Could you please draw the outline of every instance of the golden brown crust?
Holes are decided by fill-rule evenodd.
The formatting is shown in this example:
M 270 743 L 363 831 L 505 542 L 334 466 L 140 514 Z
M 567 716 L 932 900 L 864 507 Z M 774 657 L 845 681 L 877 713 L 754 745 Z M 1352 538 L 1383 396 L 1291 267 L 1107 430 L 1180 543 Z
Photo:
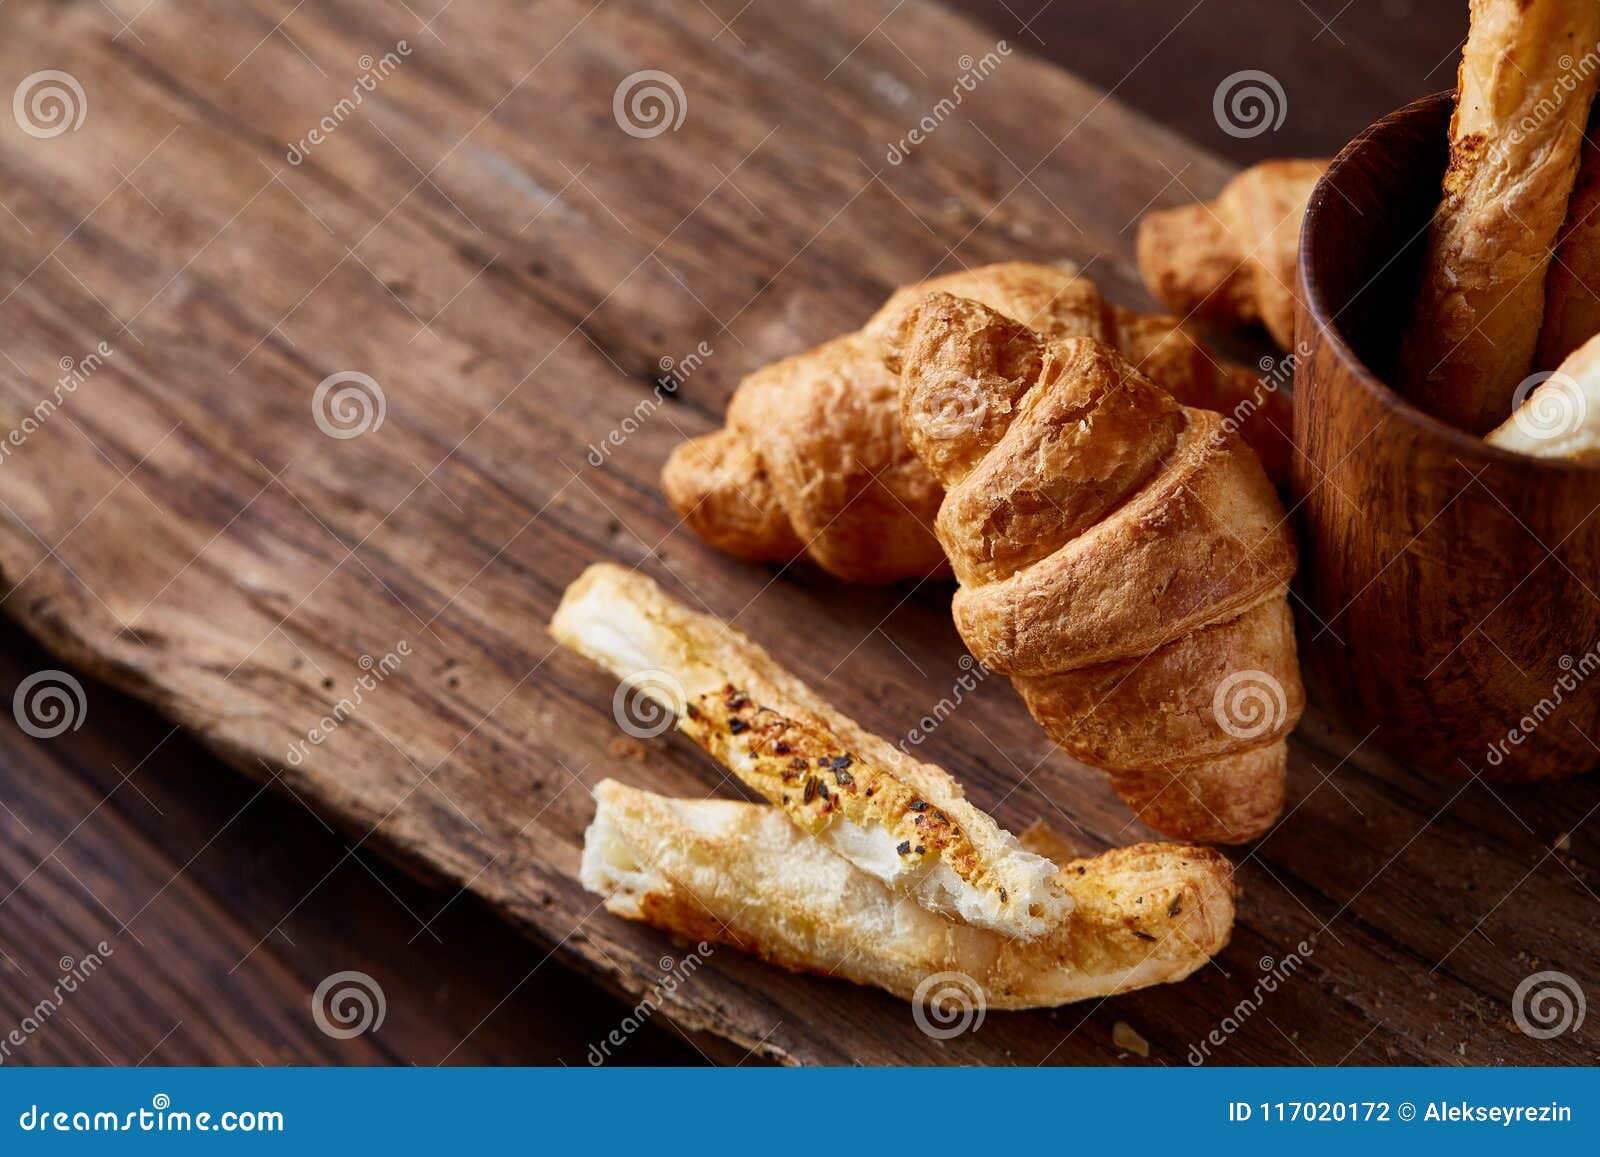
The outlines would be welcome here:
M 606 780 L 596 787 L 596 819 L 585 835 L 583 885 L 607 897 L 607 910 L 689 938 L 730 945 L 786 968 L 872 984 L 909 1000 L 937 974 L 961 973 L 990 1008 L 1047 1007 L 1183 979 L 1227 945 L 1234 913 L 1231 865 L 1211 849 L 1145 843 L 1063 863 L 1055 882 L 1073 900 L 1071 915 L 1046 935 L 1033 940 L 1011 939 L 904 905 L 877 881 L 828 851 L 769 807 L 721 800 L 671 800 Z M 1061 842 L 1030 833 L 1029 842 L 1058 853 Z
M 824 569 L 847 582 L 881 583 L 942 573 L 946 565 L 931 526 L 942 492 L 904 439 L 900 427 L 897 378 L 886 369 L 880 343 L 891 340 L 909 308 L 934 287 L 979 301 L 1052 337 L 1090 336 L 1120 346 L 1161 385 L 1184 403 L 1229 413 L 1245 439 L 1260 450 L 1275 480 L 1287 478 L 1290 421 L 1287 397 L 1264 388 L 1251 374 L 1219 361 L 1174 317 L 1147 317 L 1110 306 L 1091 283 L 1068 268 L 1013 262 L 943 276 L 896 292 L 862 330 L 768 366 L 744 379 L 729 405 L 727 428 L 692 440 L 672 453 L 661 474 L 665 496 L 692 531 L 717 548 L 753 561 L 788 561 L 806 555 Z
M 1113 782 L 1146 821 L 1171 835 L 1238 842 L 1259 836 L 1282 806 L 1282 742 L 1304 705 L 1286 596 L 1297 558 L 1283 510 L 1257 459 L 1214 413 L 1183 407 L 1109 347 L 1086 337 L 1050 341 L 974 302 L 934 293 L 910 314 L 898 337 L 906 438 L 948 490 L 936 527 L 962 586 L 952 605 L 957 628 L 985 667 L 1013 675 L 1036 718 L 1067 751 L 1112 773 Z M 1225 711 L 1242 675 L 1270 699 L 1264 722 Z
M 617 675 L 627 688 L 679 717 L 682 729 L 750 787 L 784 809 L 795 823 L 869 874 L 928 908 L 1008 936 L 1037 936 L 1063 917 L 1063 896 L 1050 883 L 1053 866 L 1028 852 L 989 816 L 965 799 L 961 787 L 942 767 L 912 758 L 831 706 L 746 636 L 711 616 L 688 610 L 646 577 L 611 564 L 593 564 L 568 589 L 550 625 L 553 638 Z M 629 716 L 628 699 L 619 696 L 620 711 Z
M 1136 240 L 1136 260 L 1147 288 L 1158 301 L 1179 314 L 1231 329 L 1263 324 L 1281 349 L 1293 347 L 1297 248 L 1301 221 L 1310 193 L 1328 163 L 1324 160 L 1286 159 L 1262 162 L 1233 177 L 1216 200 L 1151 212 L 1141 220 Z
M 1584 137 L 1576 180 L 1570 197 L 1556 253 L 1546 276 L 1545 307 L 1535 362 L 1541 369 L 1553 369 L 1600 330 L 1600 146 L 1591 135 Z
M 1600 41 L 1600 7 L 1591 0 L 1473 0 L 1471 26 L 1459 70 L 1457 107 L 1451 122 L 1450 160 L 1443 182 L 1443 199 L 1431 222 L 1418 298 L 1402 341 L 1396 371 L 1400 386 L 1420 408 L 1472 432 L 1484 434 L 1508 416 L 1514 391 L 1531 369 L 1541 324 L 1547 268 L 1574 182 L 1581 136 L 1598 78 L 1596 72 L 1572 67 Z

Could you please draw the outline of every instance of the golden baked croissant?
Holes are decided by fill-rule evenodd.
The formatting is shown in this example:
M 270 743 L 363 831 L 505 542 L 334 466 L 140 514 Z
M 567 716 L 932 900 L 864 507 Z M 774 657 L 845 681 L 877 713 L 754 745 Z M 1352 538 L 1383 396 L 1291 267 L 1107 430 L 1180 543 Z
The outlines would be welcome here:
M 1137 263 L 1149 292 L 1163 305 L 1181 315 L 1230 329 L 1262 324 L 1280 347 L 1288 351 L 1294 344 L 1294 310 L 1298 240 L 1306 203 L 1328 162 L 1319 158 L 1264 161 L 1236 175 L 1215 200 L 1145 214 L 1139 225 L 1136 244 Z
M 1242 842 L 1262 834 L 1282 809 L 1287 733 L 1304 707 L 1287 592 L 1297 559 L 1283 510 L 1255 455 L 1213 413 L 1183 406 L 1107 345 L 1088 339 L 1050 340 L 976 302 L 933 293 L 912 309 L 885 342 L 888 363 L 902 374 L 902 423 L 909 445 L 947 489 L 934 526 L 961 586 L 952 604 L 957 628 L 975 657 L 989 669 L 1009 674 L 1037 720 L 1071 755 L 1109 771 L 1114 787 L 1146 823 L 1165 834 L 1203 841 Z
M 662 471 L 662 485 L 669 502 L 691 530 L 716 548 L 752 561 L 790 561 L 804 552 L 823 569 L 848 582 L 881 583 L 942 573 L 946 563 L 931 526 L 940 498 L 939 486 L 906 445 L 899 424 L 898 384 L 883 366 L 879 338 L 923 293 L 940 288 L 979 301 L 1050 336 L 1091 336 L 1116 345 L 1184 403 L 1222 411 L 1262 456 L 1274 478 L 1286 479 L 1293 448 L 1288 398 L 1244 369 L 1218 362 L 1176 318 L 1141 315 L 1105 302 L 1091 282 L 1068 269 L 1012 262 L 944 276 L 895 293 L 863 329 L 759 370 L 742 381 L 728 407 L 726 428 L 685 442 L 674 451 Z
M 1574 351 L 1527 396 L 1507 420 L 1485 437 L 1488 443 L 1536 457 L 1560 458 L 1582 462 L 1600 462 L 1600 335 L 1594 336 Z
M 1600 5 L 1591 0 L 1472 0 L 1470 28 L 1459 70 L 1457 105 L 1451 121 L 1450 161 L 1443 180 L 1443 199 L 1430 224 L 1419 295 L 1401 342 L 1396 371 L 1400 387 L 1421 409 L 1474 433 L 1485 434 L 1509 415 L 1514 392 L 1531 369 L 1541 325 L 1547 269 L 1574 183 L 1581 139 L 1600 71 L 1572 67 L 1575 59 L 1593 51 L 1600 38 Z
M 773 807 L 725 800 L 673 800 L 606 780 L 595 786 L 596 817 L 586 832 L 580 879 L 614 914 L 645 922 L 691 940 L 731 946 L 787 968 L 876 985 L 904 999 L 924 1001 L 953 997 L 971 1009 L 1048 1007 L 1184 979 L 1227 945 L 1235 914 L 1230 864 L 1212 849 L 1146 843 L 1064 863 L 1055 881 L 1071 901 L 1069 915 L 1042 937 L 1024 941 L 953 922 L 901 900 L 885 886 L 801 831 Z
M 1580 162 L 1554 258 L 1546 275 L 1544 312 L 1534 364 L 1544 369 L 1552 369 L 1600 331 L 1600 146 L 1586 134 L 1580 150 Z

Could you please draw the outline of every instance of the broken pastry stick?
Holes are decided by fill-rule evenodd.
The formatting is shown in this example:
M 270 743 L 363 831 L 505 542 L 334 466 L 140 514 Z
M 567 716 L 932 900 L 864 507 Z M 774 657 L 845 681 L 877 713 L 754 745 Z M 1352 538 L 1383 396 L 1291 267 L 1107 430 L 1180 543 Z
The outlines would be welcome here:
M 798 826 L 866 874 L 934 912 L 1011 937 L 1035 937 L 1060 924 L 1070 908 L 1048 859 L 1024 850 L 1016 838 L 968 801 L 950 775 L 937 765 L 918 762 L 834 709 L 745 636 L 712 616 L 696 613 L 669 597 L 650 579 L 615 565 L 595 564 L 569 587 L 550 625 L 557 641 L 610 671 L 654 706 L 677 714 L 681 729 Z
M 1485 437 L 1486 443 L 1532 456 L 1591 463 L 1600 461 L 1600 336 L 1594 336 L 1569 355 L 1525 397 L 1509 418 Z
M 669 799 L 607 780 L 596 786 L 596 817 L 586 833 L 580 880 L 617 916 L 643 921 L 676 935 L 732 946 L 784 967 L 874 985 L 906 1000 L 924 999 L 929 977 L 962 973 L 980 990 L 985 1007 L 1001 1009 L 1049 1007 L 1184 979 L 1227 945 L 1234 913 L 1230 864 L 1211 848 L 1144 843 L 1064 864 L 1057 879 L 1071 903 L 1071 915 L 1040 938 L 1022 941 L 954 922 L 903 901 L 871 875 L 806 836 L 775 808 L 735 801 Z

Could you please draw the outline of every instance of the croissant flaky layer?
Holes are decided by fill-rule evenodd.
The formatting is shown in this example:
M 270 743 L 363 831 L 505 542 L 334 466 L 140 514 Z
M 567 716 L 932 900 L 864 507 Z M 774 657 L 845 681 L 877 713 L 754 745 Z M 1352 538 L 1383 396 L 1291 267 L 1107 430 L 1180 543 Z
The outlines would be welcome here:
M 1294 310 L 1298 240 L 1306 203 L 1327 164 L 1325 160 L 1289 159 L 1262 162 L 1233 177 L 1216 200 L 1151 212 L 1141 220 L 1137 237 L 1137 262 L 1147 287 L 1160 303 L 1182 315 L 1233 329 L 1262 324 L 1281 348 L 1288 349 L 1294 345 Z
M 775 808 L 733 801 L 668 799 L 606 780 L 596 787 L 596 817 L 586 833 L 581 875 L 584 886 L 606 897 L 607 910 L 698 941 L 731 946 L 787 968 L 875 985 L 907 1000 L 965 999 L 992 1008 L 1048 1007 L 1184 979 L 1227 945 L 1235 912 L 1230 864 L 1211 849 L 1145 843 L 1092 858 L 1064 861 L 1056 881 L 1071 900 L 1071 915 L 1038 939 L 1020 940 L 945 919 L 900 897 L 796 827 Z
M 1218 410 L 1262 456 L 1273 478 L 1286 478 L 1292 451 L 1288 399 L 1243 369 L 1220 362 L 1175 318 L 1143 315 L 1106 303 L 1090 281 L 1065 268 L 1013 262 L 964 271 L 898 291 L 861 330 L 761 369 L 742 381 L 729 406 L 725 428 L 681 444 L 665 465 L 661 479 L 666 497 L 691 530 L 714 546 L 751 561 L 789 561 L 806 554 L 822 568 L 847 581 L 878 583 L 938 574 L 945 570 L 944 556 L 932 526 L 942 489 L 905 442 L 900 427 L 897 377 L 884 366 L 880 340 L 927 291 L 941 290 L 979 301 L 1052 337 L 1089 336 L 1116 346 L 1164 388 L 1188 405 Z
M 1158 831 L 1191 839 L 1239 842 L 1261 835 L 1281 809 L 1287 735 L 1305 704 L 1286 593 L 1297 559 L 1284 512 L 1255 455 L 1212 413 L 1183 406 L 1109 346 L 1085 337 L 1051 340 L 973 301 L 932 293 L 886 339 L 889 363 L 902 371 L 902 423 L 908 442 L 947 491 L 935 526 L 961 586 L 952 605 L 957 627 L 973 654 L 990 669 L 1012 675 L 1037 719 L 1068 752 L 1111 773 L 1114 787 Z

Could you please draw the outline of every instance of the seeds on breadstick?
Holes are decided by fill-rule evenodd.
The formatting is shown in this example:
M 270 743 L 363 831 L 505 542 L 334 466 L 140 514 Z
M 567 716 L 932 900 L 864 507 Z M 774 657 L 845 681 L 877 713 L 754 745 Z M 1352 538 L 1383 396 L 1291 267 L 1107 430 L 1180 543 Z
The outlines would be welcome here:
M 1063 920 L 1068 903 L 1052 879 L 1056 868 L 1046 859 L 1022 849 L 1016 838 L 964 798 L 960 787 L 943 768 L 912 759 L 830 706 L 747 637 L 711 616 L 691 611 L 666 595 L 648 578 L 614 565 L 595 564 L 568 588 L 549 628 L 558 641 L 613 673 L 679 719 L 680 727 L 743 782 L 786 812 L 792 822 L 873 878 L 935 912 L 1011 937 L 1038 936 Z
M 1027 941 L 953 922 L 913 905 L 788 822 L 777 809 L 731 800 L 673 800 L 607 780 L 595 787 L 596 815 L 585 836 L 581 875 L 583 886 L 605 897 L 608 911 L 696 941 L 729 945 L 787 968 L 875 985 L 906 1000 L 927 998 L 929 978 L 952 973 L 971 990 L 962 994 L 976 1009 L 1049 1007 L 1184 979 L 1227 945 L 1235 912 L 1230 864 L 1212 849 L 1155 844 L 1134 845 L 1087 859 L 1064 861 L 1057 880 L 1068 900 L 1069 915 L 1043 935 Z
M 1449 164 L 1443 180 L 1443 199 L 1430 225 L 1419 294 L 1401 343 L 1396 372 L 1401 389 L 1422 409 L 1477 434 L 1488 432 L 1509 414 L 1514 391 L 1531 369 L 1541 325 L 1547 269 L 1574 183 L 1582 134 L 1600 72 L 1580 66 L 1600 42 L 1600 5 L 1591 0 L 1472 0 L 1470 29 L 1459 71 L 1457 106 L 1451 122 Z

